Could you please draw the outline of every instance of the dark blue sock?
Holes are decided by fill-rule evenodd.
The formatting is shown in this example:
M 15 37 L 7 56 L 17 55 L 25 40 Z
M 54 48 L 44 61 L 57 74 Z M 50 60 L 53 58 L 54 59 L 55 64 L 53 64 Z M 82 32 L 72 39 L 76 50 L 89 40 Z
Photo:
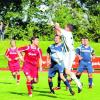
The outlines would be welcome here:
M 53 84 L 53 82 L 49 82 L 49 86 L 50 90 L 52 90 Z
M 68 81 L 67 79 L 64 83 L 69 89 L 71 92 L 72 90 Z
M 89 81 L 89 85 L 92 85 L 92 80 L 93 82 L 92 78 L 89 78 L 88 81 Z
M 67 87 L 70 87 L 70 85 L 67 79 L 64 83 Z
M 58 78 L 58 87 L 60 87 L 61 82 L 61 78 L 59 76 Z

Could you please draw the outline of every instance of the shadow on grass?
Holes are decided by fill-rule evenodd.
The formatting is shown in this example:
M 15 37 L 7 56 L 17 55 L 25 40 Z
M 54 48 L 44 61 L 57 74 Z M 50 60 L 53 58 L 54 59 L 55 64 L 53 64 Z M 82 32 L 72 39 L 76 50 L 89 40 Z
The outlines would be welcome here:
M 51 94 L 47 91 L 39 90 L 33 90 L 33 92 L 36 92 L 41 93 L 37 95 L 41 96 L 45 96 L 55 98 L 57 98 L 56 94 Z
M 48 91 L 38 90 L 33 90 L 33 92 L 45 93 L 49 94 L 47 93 L 50 93 Z
M 23 93 L 13 92 L 9 92 L 10 94 L 14 94 L 23 96 L 27 95 L 27 93 Z
M 0 82 L 0 84 L 12 84 L 14 83 L 6 82 Z
M 46 94 L 41 93 L 41 94 L 38 95 L 41 96 L 45 96 L 55 98 L 59 98 L 55 95 L 57 94 L 48 94 L 50 93 Z

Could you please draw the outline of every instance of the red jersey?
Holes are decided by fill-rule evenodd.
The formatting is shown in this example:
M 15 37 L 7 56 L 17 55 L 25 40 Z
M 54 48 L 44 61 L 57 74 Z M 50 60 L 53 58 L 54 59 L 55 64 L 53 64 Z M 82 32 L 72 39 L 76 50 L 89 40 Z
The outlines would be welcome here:
M 11 63 L 16 63 L 20 61 L 15 59 L 18 57 L 18 49 L 16 48 L 10 48 L 6 50 L 5 56 L 6 56 L 12 60 L 7 62 Z
M 28 46 L 22 47 L 18 49 L 20 53 L 21 52 L 25 52 L 24 59 L 25 62 L 28 62 L 32 64 L 37 66 L 39 58 L 40 58 L 42 54 L 41 49 L 37 47 L 33 47 L 30 45 Z

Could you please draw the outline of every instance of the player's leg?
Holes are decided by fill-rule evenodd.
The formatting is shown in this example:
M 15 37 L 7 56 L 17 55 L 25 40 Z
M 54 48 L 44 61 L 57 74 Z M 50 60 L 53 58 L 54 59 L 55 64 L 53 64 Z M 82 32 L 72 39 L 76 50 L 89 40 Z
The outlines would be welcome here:
M 70 75 L 70 77 L 74 80 L 78 87 L 78 93 L 80 93 L 82 89 L 82 84 L 81 83 L 77 78 L 74 72 L 72 72 L 68 69 L 66 68 L 65 70 L 66 74 Z
M 93 82 L 92 73 L 88 73 L 88 76 L 89 88 L 92 88 Z
M 28 92 L 28 95 L 31 96 L 32 96 L 31 81 L 33 78 L 31 76 L 31 68 L 32 66 L 28 63 L 25 62 L 23 66 L 23 71 L 26 77 L 26 84 Z
M 55 93 L 53 89 L 53 86 L 52 77 L 48 77 L 48 82 L 50 90 L 50 93 L 56 94 Z
M 31 79 L 31 89 L 33 89 L 33 84 L 39 83 L 38 82 L 38 68 L 39 67 L 35 66 L 31 68 L 32 72 L 31 70 L 31 75 L 33 79 L 32 81 Z
M 80 81 L 80 78 L 82 74 L 83 73 L 77 72 L 76 73 L 77 80 L 78 78 Z
M 17 82 L 19 85 L 20 79 L 20 72 L 18 71 L 16 72 L 17 78 Z
M 16 79 L 16 72 L 11 72 L 14 79 Z
M 67 86 L 69 90 L 72 95 L 74 95 L 75 94 L 70 85 L 68 81 L 64 76 L 64 70 L 65 70 L 64 66 L 57 65 L 58 71 L 59 71 L 61 80 L 63 81 L 66 86 L 66 88 Z
M 61 82 L 60 73 L 58 73 L 58 87 L 57 85 L 58 89 L 60 89 Z
M 53 86 L 52 77 L 54 77 L 56 73 L 56 69 L 54 68 L 50 68 L 48 74 L 48 84 L 50 89 L 50 93 L 56 94 L 55 93 L 53 89 Z
M 58 83 L 57 87 L 54 87 L 53 90 L 58 90 L 62 87 L 60 87 L 61 83 L 60 73 L 58 71 L 57 83 Z
M 75 74 L 71 71 L 73 62 L 75 58 L 75 52 L 73 51 L 68 51 L 70 52 L 66 53 L 66 57 L 64 57 L 64 61 L 65 73 L 71 77 L 71 79 L 73 79 L 77 85 L 78 87 L 78 91 L 80 94 L 80 92 L 82 88 L 82 84 L 81 83 L 77 78 Z
M 89 88 L 92 88 L 93 82 L 92 72 L 93 73 L 92 63 L 90 62 L 91 63 L 87 63 L 88 76 Z
M 17 62 L 15 67 L 16 75 L 17 82 L 19 85 L 20 79 L 20 64 L 18 63 Z
M 32 96 L 32 92 L 31 85 L 31 80 L 32 80 L 31 76 L 26 76 L 27 79 L 26 82 L 28 93 L 29 96 Z
M 10 70 L 12 75 L 15 80 L 16 78 L 16 73 L 14 67 L 15 66 L 9 66 L 9 70 Z
M 75 93 L 72 89 L 67 79 L 66 80 L 63 74 L 64 73 L 60 73 L 60 77 L 66 86 L 66 88 L 67 86 L 69 90 L 72 95 L 76 94 Z

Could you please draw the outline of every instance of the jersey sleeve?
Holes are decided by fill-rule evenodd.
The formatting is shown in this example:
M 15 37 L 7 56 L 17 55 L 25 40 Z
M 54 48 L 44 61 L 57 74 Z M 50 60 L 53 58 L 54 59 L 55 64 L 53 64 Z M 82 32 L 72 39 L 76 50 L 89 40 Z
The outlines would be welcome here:
M 7 49 L 5 53 L 5 56 L 9 56 L 9 49 Z
M 80 55 L 80 47 L 76 48 L 75 52 L 77 52 L 75 53 Z
M 66 36 L 66 31 L 63 29 L 61 29 L 61 36 L 65 36 L 64 37 Z
M 41 57 L 42 59 L 42 51 L 39 47 L 39 59 Z
M 91 54 L 94 55 L 95 53 L 94 49 L 92 47 L 91 49 Z
M 18 48 L 19 53 L 20 52 L 24 52 L 28 50 L 29 48 L 29 46 L 26 46 Z
M 47 53 L 49 53 L 50 55 L 51 51 L 50 47 L 49 46 L 47 49 Z

